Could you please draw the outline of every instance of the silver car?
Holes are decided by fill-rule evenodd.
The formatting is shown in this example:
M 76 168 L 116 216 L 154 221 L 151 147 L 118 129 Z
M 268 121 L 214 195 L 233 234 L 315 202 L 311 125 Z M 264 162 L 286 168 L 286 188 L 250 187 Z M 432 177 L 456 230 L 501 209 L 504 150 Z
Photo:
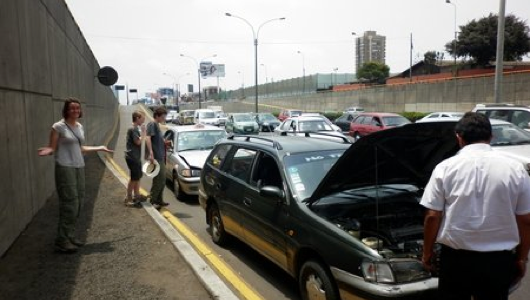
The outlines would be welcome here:
M 172 181 L 175 197 L 179 200 L 185 200 L 188 195 L 197 195 L 200 178 L 200 174 L 205 161 L 210 152 L 219 140 L 226 137 L 227 135 L 224 129 L 214 126 L 198 124 L 196 125 L 174 126 L 168 126 L 168 130 L 165 133 L 165 139 L 169 141 L 169 145 L 166 151 L 166 161 L 165 163 L 166 177 Z
M 337 131 L 333 124 L 322 116 L 303 116 L 294 117 L 286 119 L 283 123 L 274 130 L 276 134 L 289 133 L 296 133 L 302 135 L 307 132 L 314 132 L 321 133 L 337 137 L 346 138 L 346 136 L 339 131 Z

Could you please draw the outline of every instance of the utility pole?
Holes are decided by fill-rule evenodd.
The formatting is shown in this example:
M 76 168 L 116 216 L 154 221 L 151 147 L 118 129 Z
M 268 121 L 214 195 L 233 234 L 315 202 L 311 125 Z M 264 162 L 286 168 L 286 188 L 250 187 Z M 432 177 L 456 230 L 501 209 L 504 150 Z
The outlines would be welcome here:
M 495 78 L 494 85 L 495 99 L 495 103 L 502 103 L 502 90 L 503 68 L 503 63 L 504 41 L 505 15 L 505 0 L 500 0 L 498 19 L 497 38 L 496 59 Z

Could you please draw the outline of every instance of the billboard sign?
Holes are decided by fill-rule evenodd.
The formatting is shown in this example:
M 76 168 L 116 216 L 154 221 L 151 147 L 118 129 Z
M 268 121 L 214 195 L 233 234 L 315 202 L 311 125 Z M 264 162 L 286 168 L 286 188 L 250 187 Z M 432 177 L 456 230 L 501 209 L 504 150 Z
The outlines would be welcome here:
M 208 77 L 225 77 L 225 65 L 223 64 L 213 64 L 210 62 L 201 62 L 200 66 L 200 70 L 201 76 L 205 78 Z

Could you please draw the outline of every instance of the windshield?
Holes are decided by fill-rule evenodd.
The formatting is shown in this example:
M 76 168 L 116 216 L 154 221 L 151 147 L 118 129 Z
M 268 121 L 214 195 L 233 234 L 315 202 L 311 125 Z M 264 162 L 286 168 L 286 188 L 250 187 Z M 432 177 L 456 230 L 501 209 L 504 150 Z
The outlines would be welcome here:
M 290 111 L 291 116 L 293 117 L 302 115 L 302 111 Z
M 178 151 L 199 150 L 205 150 L 212 149 L 219 139 L 226 137 L 226 132 L 223 130 L 213 130 L 209 131 L 203 130 L 201 131 L 188 131 L 179 133 L 178 137 L 177 146 Z
M 290 181 L 293 191 L 294 196 L 301 201 L 311 196 L 323 178 L 346 149 L 338 149 L 334 150 L 300 153 L 285 157 L 284 161 L 286 168 L 288 180 Z
M 249 114 L 244 114 L 240 115 L 234 115 L 234 121 L 239 122 L 251 122 L 255 121 L 251 115 Z
M 410 123 L 410 121 L 404 117 L 400 116 L 393 116 L 389 117 L 383 117 L 383 123 L 387 126 L 399 126 L 401 125 Z
M 504 146 L 526 144 L 530 144 L 530 132 L 522 129 L 512 124 L 500 124 L 496 125 L 492 125 L 492 135 L 491 146 Z
M 189 116 L 193 116 L 194 112 L 195 111 L 186 111 L 182 112 L 182 115 L 187 117 Z
M 215 114 L 212 110 L 211 112 L 199 112 L 199 118 L 202 119 L 211 118 L 215 118 Z
M 298 131 L 333 131 L 333 128 L 326 122 L 322 120 L 315 120 L 313 121 L 303 121 L 299 122 L 299 127 Z
M 219 112 L 216 112 L 217 116 L 217 118 L 225 118 L 226 116 L 227 115 L 223 112 L 221 111 L 217 111 Z

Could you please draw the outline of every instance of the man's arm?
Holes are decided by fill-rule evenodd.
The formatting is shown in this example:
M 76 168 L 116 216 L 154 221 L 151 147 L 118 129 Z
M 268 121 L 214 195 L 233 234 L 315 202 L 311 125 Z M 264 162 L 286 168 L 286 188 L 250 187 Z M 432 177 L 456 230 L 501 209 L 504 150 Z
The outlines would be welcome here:
M 434 244 L 436 240 L 440 226 L 442 218 L 442 211 L 438 211 L 430 209 L 426 209 L 426 212 L 424 222 L 424 236 L 423 255 L 422 262 L 426 269 L 431 270 L 432 268 L 432 260 L 434 252 Z
M 530 213 L 528 214 L 520 215 L 516 215 L 516 219 L 520 238 L 520 242 L 516 249 L 516 262 L 519 273 L 517 277 L 518 280 L 522 279 L 525 275 L 526 271 L 526 264 L 528 260 L 528 254 L 530 250 Z

